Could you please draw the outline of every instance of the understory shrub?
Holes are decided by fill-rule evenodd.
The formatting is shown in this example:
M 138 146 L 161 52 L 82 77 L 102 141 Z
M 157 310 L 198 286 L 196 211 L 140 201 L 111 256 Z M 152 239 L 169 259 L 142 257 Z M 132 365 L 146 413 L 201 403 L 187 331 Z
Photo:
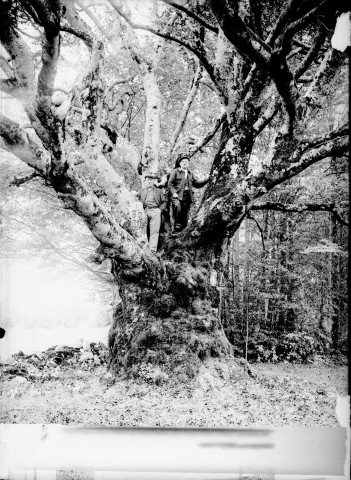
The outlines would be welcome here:
M 318 344 L 312 336 L 304 332 L 296 332 L 283 334 L 279 336 L 275 333 L 260 330 L 253 338 L 249 339 L 247 350 L 247 360 L 257 362 L 275 362 L 279 361 L 302 362 L 308 361 L 318 350 Z M 234 350 L 236 355 L 245 356 L 245 341 L 242 340 L 236 344 Z
M 276 353 L 276 348 L 278 341 L 270 332 L 260 330 L 248 343 L 248 350 L 247 354 L 248 360 L 259 362 L 274 362 L 278 360 Z
M 315 351 L 315 341 L 313 337 L 303 332 L 297 333 L 288 333 L 282 336 L 277 347 L 277 355 L 280 360 L 284 360 L 300 362 L 305 362 L 314 355 Z

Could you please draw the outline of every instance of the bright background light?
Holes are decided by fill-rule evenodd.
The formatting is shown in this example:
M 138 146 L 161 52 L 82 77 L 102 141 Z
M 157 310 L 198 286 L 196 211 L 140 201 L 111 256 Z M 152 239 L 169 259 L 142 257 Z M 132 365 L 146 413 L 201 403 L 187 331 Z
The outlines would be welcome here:
M 84 342 L 101 341 L 107 345 L 107 336 L 112 317 L 112 306 L 108 300 L 104 303 L 95 300 L 91 294 L 94 284 L 82 274 L 77 271 L 76 276 L 56 277 L 54 271 L 49 272 L 45 269 L 28 261 L 17 261 L 11 262 L 6 272 L 2 261 L 1 298 L 1 325 L 6 331 L 6 335 L 0 342 L 0 358 L 5 359 L 21 350 L 26 354 L 45 350 L 50 347 L 57 345 L 65 345 L 81 347 Z
M 342 52 L 349 46 L 351 46 L 351 22 L 350 18 L 351 14 L 350 12 L 346 12 L 341 15 L 337 20 L 336 27 L 331 42 L 333 48 L 338 50 Z
M 83 326 L 101 326 L 106 323 L 107 313 L 107 308 L 103 309 L 102 306 L 91 301 L 88 283 L 81 278 L 74 279 L 66 278 L 53 278 L 52 274 L 40 269 L 28 262 L 16 262 L 11 265 L 8 280 L 8 292 L 5 302 L 7 302 L 12 325 L 20 325 L 51 328 L 62 326 L 72 327 Z

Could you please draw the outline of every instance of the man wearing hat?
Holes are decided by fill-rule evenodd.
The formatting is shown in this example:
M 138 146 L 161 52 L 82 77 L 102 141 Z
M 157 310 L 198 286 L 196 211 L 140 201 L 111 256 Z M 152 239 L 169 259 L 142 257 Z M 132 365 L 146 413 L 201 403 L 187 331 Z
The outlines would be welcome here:
M 193 194 L 192 187 L 199 188 L 203 187 L 208 182 L 208 178 L 202 181 L 197 180 L 192 172 L 188 170 L 189 166 L 189 155 L 183 154 L 178 157 L 175 166 L 175 168 L 172 172 L 169 179 L 168 185 L 171 195 L 173 210 L 174 222 L 174 232 L 179 232 L 187 226 L 190 212 L 190 207 L 193 202 Z
M 162 190 L 154 185 L 157 175 L 152 173 L 147 173 L 145 176 L 145 185 L 142 189 L 140 195 L 140 199 L 144 207 L 147 218 L 147 225 L 149 244 L 150 250 L 154 253 L 156 253 L 158 244 L 159 234 L 161 223 L 161 213 L 166 207 L 166 200 Z

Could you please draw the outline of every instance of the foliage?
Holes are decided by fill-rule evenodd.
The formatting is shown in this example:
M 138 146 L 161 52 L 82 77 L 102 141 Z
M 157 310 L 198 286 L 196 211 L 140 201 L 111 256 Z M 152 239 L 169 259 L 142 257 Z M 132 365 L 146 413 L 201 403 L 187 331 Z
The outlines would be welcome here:
M 226 289 L 223 308 L 223 318 L 226 332 L 234 346 L 237 355 L 245 356 L 247 323 L 249 332 L 247 354 L 249 359 L 261 361 L 305 361 L 318 353 L 333 355 L 334 351 L 347 352 L 348 320 L 347 292 L 348 260 L 348 228 L 326 212 L 304 213 L 258 211 L 251 213 L 255 221 L 247 220 L 232 243 L 228 258 L 229 275 L 225 283 Z M 319 198 L 326 198 L 337 206 L 342 217 L 348 218 L 348 167 L 346 162 L 338 162 L 337 166 L 330 160 L 321 163 L 273 192 L 269 197 L 276 202 L 303 205 L 304 201 L 315 201 Z M 296 342 L 296 350 L 289 344 L 294 337 Z M 282 342 L 286 347 L 278 349 Z
M 102 263 L 105 259 L 121 292 L 121 302 L 114 301 L 114 322 L 110 333 L 112 365 L 121 372 L 127 366 L 135 373 L 142 363 L 141 374 L 149 380 L 160 376 L 156 367 L 173 355 L 170 367 L 181 376 L 192 378 L 205 358 L 223 355 L 230 349 L 221 326 L 237 351 L 246 356 L 252 345 L 260 359 L 308 359 L 312 345 L 340 350 L 347 336 L 346 267 L 347 170 L 344 159 L 348 149 L 347 106 L 348 55 L 333 48 L 331 41 L 336 22 L 345 7 L 337 2 L 263 2 L 189 1 L 184 9 L 173 2 L 142 2 L 111 0 L 104 2 L 54 2 L 50 13 L 44 0 L 37 0 L 34 5 L 25 1 L 1 3 L 4 28 L 0 34 L 3 47 L 1 88 L 9 101 L 1 118 L 1 147 L 27 164 L 33 174 L 17 180 L 19 203 L 5 186 L 9 201 L 1 215 L 9 218 L 9 208 L 16 212 L 3 241 L 7 251 L 23 252 L 29 231 L 36 233 L 30 251 L 56 252 L 54 260 L 63 257 L 106 279 L 106 271 L 82 263 L 83 253 L 99 246 L 92 260 Z M 178 152 L 187 151 L 193 158 L 195 172 L 209 175 L 205 191 L 196 196 L 189 227 L 176 238 L 166 232 L 158 256 L 148 250 L 143 208 L 137 197 L 145 173 L 158 171 L 164 182 Z M 36 215 L 26 217 L 22 185 L 34 186 L 29 196 L 44 212 L 45 221 L 36 227 Z M 70 217 L 57 206 L 61 203 L 83 221 L 88 229 L 72 226 Z M 193 304 L 199 300 L 209 302 L 209 311 L 193 315 Z M 53 197 L 48 200 L 31 196 L 37 188 Z M 25 226 L 13 243 L 14 221 Z M 63 242 L 61 227 L 66 220 L 70 230 Z M 59 239 L 70 251 L 69 255 L 58 246 Z M 79 238 L 78 244 L 71 243 L 70 235 Z M 148 363 L 155 365 L 155 372 L 149 370 Z M 147 25 L 140 20 L 145 12 Z
M 265 333 L 260 331 L 254 338 L 250 338 L 248 345 L 247 356 L 249 361 L 273 363 L 286 361 L 294 363 L 303 363 L 312 361 L 317 351 L 321 353 L 321 350 L 315 341 L 314 337 L 305 333 L 289 333 L 281 335 L 269 331 Z M 241 352 L 246 348 L 242 341 L 241 346 Z
M 254 338 L 250 339 L 248 346 L 248 350 L 247 355 L 250 361 L 275 363 L 279 359 L 276 353 L 276 349 L 279 342 L 275 335 L 270 334 L 270 332 L 266 332 L 260 331 Z
M 290 361 L 305 361 L 311 358 L 315 352 L 314 339 L 312 336 L 307 335 L 303 333 L 288 333 L 281 338 L 278 344 L 277 353 L 281 359 L 286 359 Z

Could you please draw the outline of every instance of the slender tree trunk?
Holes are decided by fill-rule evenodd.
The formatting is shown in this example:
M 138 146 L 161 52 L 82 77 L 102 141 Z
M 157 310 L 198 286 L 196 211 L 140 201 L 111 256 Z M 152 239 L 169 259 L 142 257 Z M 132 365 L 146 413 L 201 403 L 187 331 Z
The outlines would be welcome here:
M 270 329 L 272 332 L 276 330 L 276 322 L 275 322 L 277 311 L 277 300 L 279 289 L 279 266 L 277 258 L 277 241 L 276 237 L 278 225 L 277 216 L 276 212 L 272 212 L 272 216 L 271 243 L 271 263 L 270 286 L 270 292 L 272 296 L 270 317 Z
M 144 82 L 144 89 L 147 101 L 144 135 L 144 143 L 142 155 L 142 164 L 148 167 L 148 170 L 153 172 L 157 171 L 159 164 L 160 127 L 160 122 L 161 96 L 157 82 L 156 76 L 154 70 L 151 69 L 145 73 L 143 78 Z
M 263 294 L 262 296 L 263 304 L 262 308 L 263 312 L 264 325 L 267 329 L 268 312 L 269 308 L 269 298 L 268 294 L 269 290 L 269 277 L 268 279 L 269 272 L 269 268 L 267 268 L 267 261 L 269 265 L 270 255 L 270 251 L 269 226 L 269 212 L 267 209 L 263 216 L 263 236 L 265 240 L 265 245 L 269 250 L 269 252 L 262 250 L 261 261 L 261 268 L 262 288 L 261 290 Z
M 234 236 L 232 240 L 231 251 L 231 282 L 232 290 L 231 329 L 232 334 L 231 336 L 231 340 L 234 349 L 236 341 L 236 337 L 238 330 L 238 323 L 239 309 L 238 307 L 240 299 L 239 287 L 240 283 L 239 270 L 239 262 L 237 261 L 239 250 L 239 231 Z
M 329 294 L 330 304 L 331 326 L 331 334 L 333 347 L 337 352 L 339 349 L 340 327 L 339 320 L 339 308 L 338 310 L 339 299 L 338 280 L 337 276 L 338 270 L 338 259 L 340 258 L 332 253 L 329 253 Z M 330 214 L 329 222 L 330 236 L 330 240 L 334 243 L 338 243 L 337 232 L 337 226 L 336 222 L 335 217 Z
M 245 343 L 245 359 L 247 360 L 248 349 L 249 331 L 249 298 L 250 280 L 250 276 L 249 257 L 248 253 L 250 242 L 250 232 L 249 228 L 250 224 L 247 218 L 245 218 L 244 225 L 245 233 L 244 256 L 244 265 L 243 288 L 243 300 L 242 317 L 244 321 Z

